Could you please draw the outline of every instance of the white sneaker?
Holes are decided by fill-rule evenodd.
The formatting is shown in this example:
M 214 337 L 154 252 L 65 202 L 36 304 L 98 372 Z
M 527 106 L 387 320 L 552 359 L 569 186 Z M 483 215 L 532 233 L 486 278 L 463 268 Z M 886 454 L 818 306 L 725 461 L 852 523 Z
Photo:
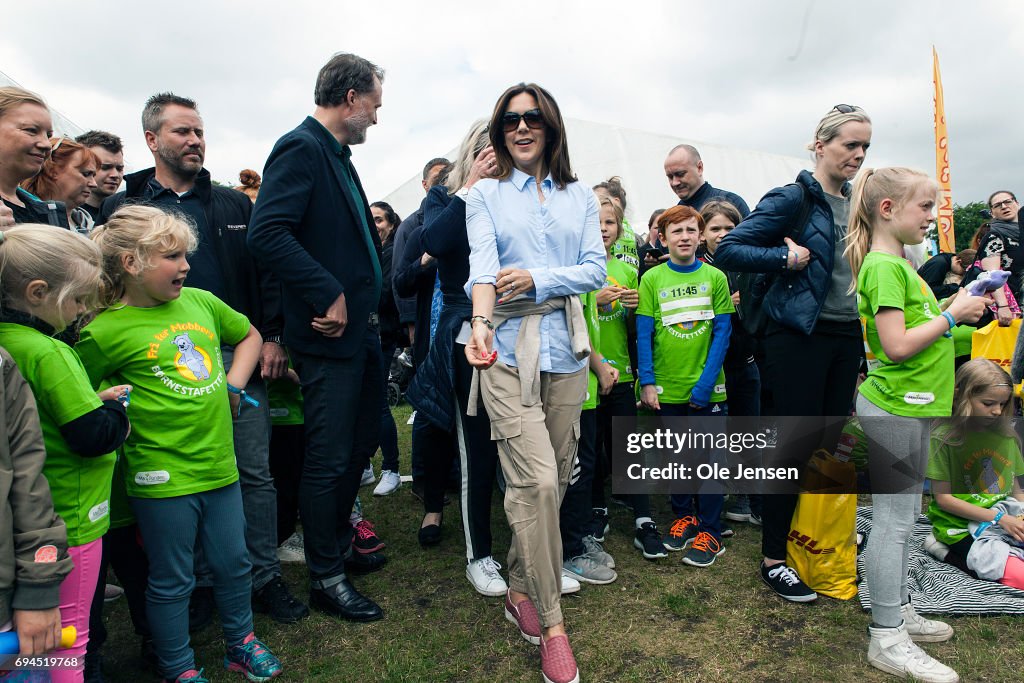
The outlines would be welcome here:
M 943 642 L 948 640 L 955 634 L 953 629 L 948 623 L 927 619 L 917 614 L 910 602 L 901 606 L 901 611 L 907 631 L 915 642 Z
M 580 582 L 571 577 L 567 576 L 563 573 L 561 576 L 561 594 L 564 595 L 579 592 L 581 588 Z
M 905 626 L 893 628 L 881 628 L 869 627 L 870 640 L 868 654 L 868 662 L 876 668 L 902 678 L 912 677 L 921 683 L 958 683 L 959 677 L 955 671 L 934 659 L 913 642 Z
M 923 546 L 926 551 L 935 558 L 940 561 L 944 561 L 950 551 L 948 546 L 937 539 L 932 531 L 929 531 L 923 542 Z
M 365 470 L 363 471 L 360 483 L 360 487 L 371 485 L 375 483 L 376 479 L 373 468 L 372 464 L 369 464 Z
M 380 480 L 373 492 L 374 496 L 385 496 L 390 494 L 397 490 L 401 485 L 401 477 L 398 472 L 384 469 L 381 473 Z
M 282 543 L 277 549 L 277 555 L 279 562 L 286 564 L 305 564 L 304 543 L 302 536 L 296 531 Z
M 499 597 L 505 595 L 508 590 L 507 584 L 498 571 L 502 567 L 490 555 L 481 559 L 469 562 L 466 569 L 466 576 L 477 592 L 487 597 Z

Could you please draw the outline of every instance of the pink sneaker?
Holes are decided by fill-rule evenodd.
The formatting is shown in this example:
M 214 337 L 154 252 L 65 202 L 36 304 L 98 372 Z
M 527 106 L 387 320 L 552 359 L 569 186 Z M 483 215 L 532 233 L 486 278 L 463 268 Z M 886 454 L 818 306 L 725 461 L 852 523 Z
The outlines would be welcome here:
M 531 600 L 527 599 L 514 606 L 509 597 L 509 593 L 506 593 L 505 604 L 505 613 L 506 619 L 517 625 L 523 638 L 533 645 L 541 645 L 541 627 L 537 611 Z
M 580 679 L 578 668 L 566 635 L 559 635 L 547 640 L 542 641 L 540 651 L 542 666 L 542 673 L 545 683 L 579 683 Z

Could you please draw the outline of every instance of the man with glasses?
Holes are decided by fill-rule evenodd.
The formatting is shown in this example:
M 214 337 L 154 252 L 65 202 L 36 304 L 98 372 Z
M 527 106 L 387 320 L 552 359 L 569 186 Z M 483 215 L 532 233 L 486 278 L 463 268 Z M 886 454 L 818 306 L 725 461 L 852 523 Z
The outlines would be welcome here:
M 729 191 L 713 187 L 703 176 L 704 165 L 696 148 L 687 144 L 679 144 L 670 151 L 664 163 L 665 173 L 671 188 L 679 199 L 678 204 L 691 207 L 699 212 L 705 204 L 713 199 L 728 201 L 738 209 L 743 219 L 749 214 L 749 207 L 739 195 Z
M 257 260 L 275 273 L 282 283 L 285 318 L 284 333 L 296 371 L 303 381 L 306 452 L 299 494 L 306 558 L 311 580 L 310 603 L 322 611 L 352 621 L 371 621 L 383 618 L 381 607 L 355 590 L 347 574 L 374 571 L 385 563 L 383 555 L 353 553 L 350 517 L 362 474 L 374 449 L 366 445 L 376 438 L 385 379 L 376 312 L 382 287 L 381 246 L 364 191 L 351 160 L 352 146 L 365 142 L 368 128 L 377 123 L 377 109 L 381 106 L 383 70 L 360 56 L 338 53 L 320 70 L 315 87 L 315 111 L 278 140 L 266 163 L 260 195 L 254 208 L 248 242 Z
M 990 223 L 990 230 L 979 246 L 977 257 L 985 271 L 1000 269 L 1010 271 L 1010 276 L 1007 283 L 1018 303 L 1022 296 L 1022 283 L 1024 283 L 1024 258 L 1020 251 L 1022 241 L 1018 217 L 1020 206 L 1014 194 L 1007 190 L 1000 190 L 991 194 L 987 202 L 994 218 Z M 1001 326 L 1007 326 L 1019 313 L 1019 308 L 1005 296 L 1005 288 L 999 288 L 992 293 L 998 307 L 996 318 Z
M 92 189 L 90 196 L 80 208 L 88 212 L 94 221 L 99 219 L 103 201 L 118 192 L 124 176 L 123 144 L 121 138 L 108 132 L 93 130 L 78 136 L 75 140 L 90 150 L 97 159 L 96 187 Z

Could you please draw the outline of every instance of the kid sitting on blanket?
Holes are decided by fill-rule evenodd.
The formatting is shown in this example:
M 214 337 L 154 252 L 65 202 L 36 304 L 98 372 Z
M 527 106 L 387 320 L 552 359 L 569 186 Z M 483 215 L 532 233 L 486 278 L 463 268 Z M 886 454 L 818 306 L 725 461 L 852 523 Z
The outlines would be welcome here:
M 1004 510 L 1005 505 L 996 505 L 1009 498 L 1024 502 L 1024 497 L 1019 478 L 1024 475 L 1024 465 L 1018 440 L 1011 424 L 1012 384 L 1008 374 L 989 359 L 977 358 L 963 365 L 956 373 L 953 414 L 949 422 L 937 428 L 932 436 L 927 476 L 932 482 L 933 499 L 927 513 L 932 523 L 934 538 L 950 547 L 946 561 L 959 567 L 976 571 L 980 578 L 993 578 L 1006 585 L 1024 590 L 1024 560 L 1019 546 L 1024 546 L 1024 519 Z M 1003 572 L 982 572 L 978 564 L 978 552 L 968 557 L 975 540 L 969 529 L 976 529 L 979 537 L 986 527 L 986 523 L 1005 532 L 1005 541 L 996 541 L 1010 546 Z

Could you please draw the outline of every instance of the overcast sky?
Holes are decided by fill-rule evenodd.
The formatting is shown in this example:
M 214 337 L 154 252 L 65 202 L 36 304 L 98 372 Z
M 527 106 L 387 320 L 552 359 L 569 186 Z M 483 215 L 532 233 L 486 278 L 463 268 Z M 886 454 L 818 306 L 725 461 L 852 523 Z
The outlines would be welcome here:
M 806 0 L 731 2 L 656 1 L 522 2 L 232 2 L 212 0 L 202 3 L 84 2 L 11 3 L 0 25 L 0 69 L 84 128 L 106 129 L 124 137 L 129 166 L 137 170 L 153 163 L 142 137 L 139 113 L 147 96 L 166 89 L 197 100 L 207 128 L 207 166 L 217 180 L 234 183 L 242 167 L 260 170 L 275 140 L 312 112 L 312 91 L 317 71 L 333 52 L 350 50 L 387 69 L 379 123 L 353 155 L 371 202 L 385 195 L 420 169 L 426 160 L 454 147 L 475 118 L 488 115 L 502 89 L 517 81 L 536 81 L 554 93 L 565 116 L 779 154 L 801 156 L 819 118 L 837 102 L 863 106 L 875 122 L 867 165 L 906 164 L 935 174 L 931 45 L 938 48 L 945 91 L 954 202 L 984 199 L 994 189 L 1024 190 L 1021 69 L 1024 64 L 1024 3 L 1006 1 L 909 1 L 813 2 Z

